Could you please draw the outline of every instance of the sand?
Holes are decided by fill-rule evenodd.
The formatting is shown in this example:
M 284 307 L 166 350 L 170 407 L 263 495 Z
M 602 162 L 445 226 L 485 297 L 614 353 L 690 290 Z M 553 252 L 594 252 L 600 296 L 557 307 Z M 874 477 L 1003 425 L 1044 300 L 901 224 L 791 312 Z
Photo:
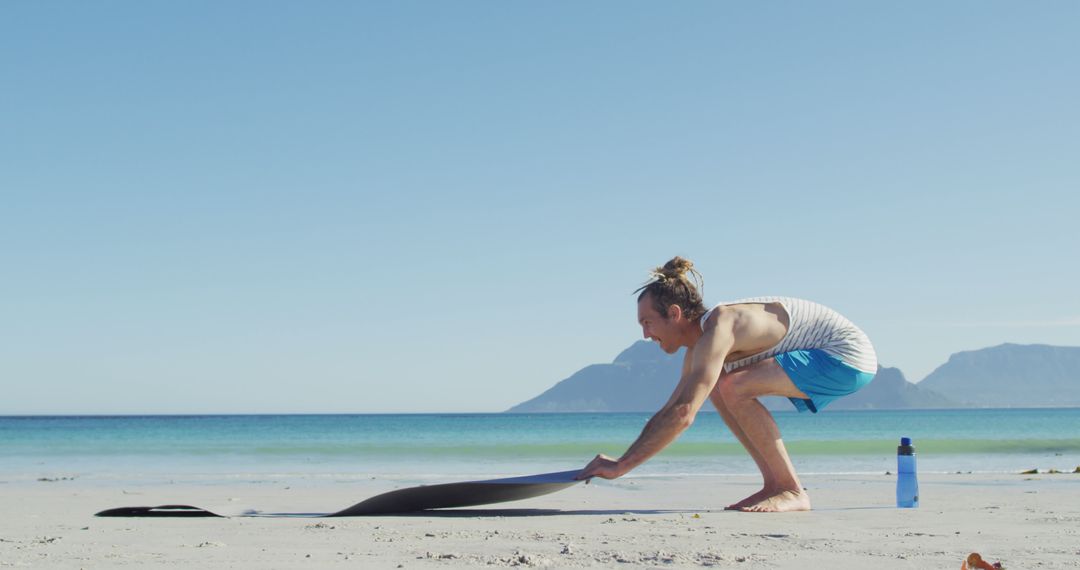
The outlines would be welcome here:
M 959 568 L 964 555 L 974 551 L 1011 569 L 1080 568 L 1080 474 L 1035 475 L 921 474 L 922 507 L 902 510 L 893 507 L 894 476 L 804 476 L 815 509 L 805 513 L 761 514 L 723 511 L 723 506 L 757 490 L 753 477 L 632 477 L 577 486 L 555 494 L 484 509 L 477 508 L 409 516 L 326 519 L 298 518 L 166 519 L 93 518 L 95 512 L 110 507 L 183 503 L 201 506 L 228 505 L 304 511 L 334 510 L 402 484 L 391 482 L 282 484 L 269 481 L 215 485 L 177 484 L 126 486 L 68 480 L 0 483 L 0 568 L 142 568 L 147 567 L 240 568 L 313 568 L 616 567 L 674 568 L 689 567 L 857 569 L 876 568 Z

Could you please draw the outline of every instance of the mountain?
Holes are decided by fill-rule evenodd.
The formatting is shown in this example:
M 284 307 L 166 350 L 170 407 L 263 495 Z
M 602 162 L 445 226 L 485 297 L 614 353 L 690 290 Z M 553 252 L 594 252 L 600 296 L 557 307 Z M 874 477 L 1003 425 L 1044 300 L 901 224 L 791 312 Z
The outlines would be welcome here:
M 953 354 L 946 363 L 936 369 L 918 385 L 937 392 L 967 405 L 1001 407 L 1080 406 L 1080 347 L 1066 347 L 1039 345 L 1002 344 L 998 346 Z
M 914 384 L 906 380 L 902 372 L 896 368 L 879 367 L 877 373 L 871 382 L 856 393 L 839 399 L 830 404 L 826 410 L 884 409 L 939 408 L 952 408 L 961 407 L 960 403 L 934 391 L 928 389 L 921 384 Z
M 666 402 L 678 382 L 681 372 L 683 350 L 671 356 L 666 354 L 653 342 L 638 341 L 618 355 L 612 363 L 587 366 L 536 397 L 515 406 L 507 411 L 514 413 L 558 412 L 625 412 L 656 411 Z M 878 374 L 872 382 L 854 395 L 834 401 L 828 409 L 882 409 L 956 407 L 958 403 L 907 381 L 899 370 L 894 368 L 880 368 Z M 791 410 L 793 406 L 784 398 L 763 398 L 763 402 L 770 410 Z
M 656 411 L 668 398 L 679 380 L 682 363 L 683 349 L 674 355 L 665 354 L 654 342 L 638 341 L 622 352 L 609 364 L 596 364 L 585 367 L 536 397 L 511 408 L 508 412 L 516 413 L 539 412 L 605 412 Z

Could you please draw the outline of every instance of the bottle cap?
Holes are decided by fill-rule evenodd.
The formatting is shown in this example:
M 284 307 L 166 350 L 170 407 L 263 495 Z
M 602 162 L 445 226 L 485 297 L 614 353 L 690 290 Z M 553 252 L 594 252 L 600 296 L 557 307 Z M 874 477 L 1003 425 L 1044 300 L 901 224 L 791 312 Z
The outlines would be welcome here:
M 910 446 L 911 444 L 911 438 L 909 437 L 902 437 L 900 442 L 902 446 Z

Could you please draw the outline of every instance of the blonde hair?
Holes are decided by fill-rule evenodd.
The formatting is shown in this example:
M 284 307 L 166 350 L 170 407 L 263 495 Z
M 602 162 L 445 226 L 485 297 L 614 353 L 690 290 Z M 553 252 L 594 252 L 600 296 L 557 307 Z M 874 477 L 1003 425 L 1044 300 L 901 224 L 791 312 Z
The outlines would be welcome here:
M 639 293 L 638 302 L 649 294 L 657 312 L 667 319 L 669 306 L 678 305 L 688 319 L 698 319 L 706 312 L 699 289 L 703 289 L 703 279 L 700 273 L 693 269 L 693 264 L 690 260 L 676 256 L 660 267 L 656 268 L 650 272 L 651 280 L 633 293 Z

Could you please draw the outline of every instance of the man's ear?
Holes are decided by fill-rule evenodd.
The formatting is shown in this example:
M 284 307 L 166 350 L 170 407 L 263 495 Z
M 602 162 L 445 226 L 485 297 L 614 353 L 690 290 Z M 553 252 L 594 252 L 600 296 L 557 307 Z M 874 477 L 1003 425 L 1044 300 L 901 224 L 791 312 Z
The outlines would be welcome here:
M 683 313 L 681 308 L 678 304 L 673 304 L 668 307 L 668 320 L 678 320 L 682 317 Z

